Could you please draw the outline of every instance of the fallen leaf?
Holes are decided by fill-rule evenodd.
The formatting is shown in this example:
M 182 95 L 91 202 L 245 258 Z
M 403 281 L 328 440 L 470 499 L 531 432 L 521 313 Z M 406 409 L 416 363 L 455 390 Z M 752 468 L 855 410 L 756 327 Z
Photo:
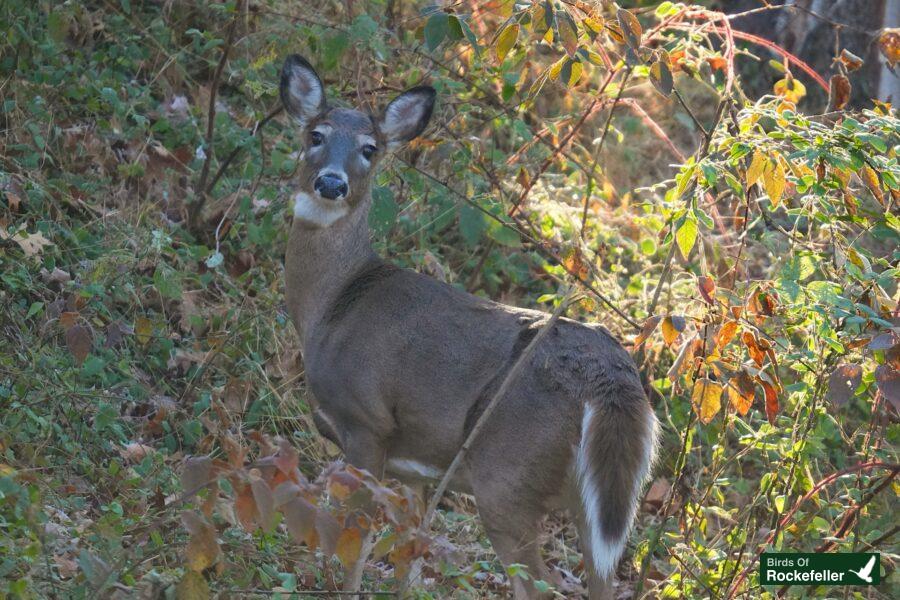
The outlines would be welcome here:
M 175 588 L 175 596 L 176 600 L 207 600 L 211 597 L 208 583 L 201 573 L 191 570 L 187 570 Z
M 149 456 L 155 453 L 155 449 L 148 445 L 137 442 L 130 442 L 119 448 L 119 454 L 126 462 L 133 463 L 139 463 Z
M 18 244 L 27 257 L 39 255 L 45 247 L 53 245 L 53 242 L 46 238 L 42 232 L 28 233 L 23 229 L 10 233 L 4 228 L 0 228 L 0 239 L 10 240 Z
M 92 334 L 90 328 L 80 325 L 74 325 L 66 331 L 65 337 L 67 346 L 75 361 L 78 366 L 82 364 L 92 348 Z

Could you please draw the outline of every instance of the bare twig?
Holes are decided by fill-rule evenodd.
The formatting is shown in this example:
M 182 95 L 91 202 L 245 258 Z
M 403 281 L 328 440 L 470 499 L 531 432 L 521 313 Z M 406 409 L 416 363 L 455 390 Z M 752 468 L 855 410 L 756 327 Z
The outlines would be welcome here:
M 197 196 L 188 208 L 188 227 L 192 229 L 196 226 L 197 219 L 201 213 L 207 198 L 207 183 L 214 154 L 214 136 L 217 94 L 222 74 L 228 59 L 230 51 L 233 45 L 239 17 L 242 11 L 243 1 L 240 0 L 227 30 L 225 44 L 218 64 L 211 83 L 210 94 L 207 115 L 207 127 L 204 145 L 206 157 L 202 166 L 196 190 Z

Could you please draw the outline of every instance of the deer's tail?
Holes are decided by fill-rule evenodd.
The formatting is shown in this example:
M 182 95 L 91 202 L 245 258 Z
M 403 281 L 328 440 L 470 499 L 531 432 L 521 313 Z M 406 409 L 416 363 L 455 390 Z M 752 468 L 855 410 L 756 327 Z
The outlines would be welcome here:
M 623 551 L 636 511 L 642 487 L 649 474 L 656 450 L 658 424 L 652 408 L 641 390 L 633 390 L 629 393 L 588 400 L 584 405 L 580 442 L 576 459 L 576 468 L 583 515 L 582 544 L 589 548 L 595 572 L 603 578 L 612 574 Z

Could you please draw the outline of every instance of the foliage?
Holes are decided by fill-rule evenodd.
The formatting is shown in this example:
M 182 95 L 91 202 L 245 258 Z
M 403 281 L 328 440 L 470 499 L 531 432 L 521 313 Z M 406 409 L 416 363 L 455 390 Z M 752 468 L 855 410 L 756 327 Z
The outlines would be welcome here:
M 755 563 L 759 550 L 880 550 L 885 568 L 894 570 L 900 347 L 898 313 L 900 121 L 887 103 L 852 112 L 845 107 L 859 58 L 840 53 L 829 81 L 765 40 L 734 30 L 722 13 L 679 3 L 465 2 L 435 6 L 414 2 L 70 2 L 13 0 L 0 5 L 3 138 L 0 153 L 0 597 L 204 597 L 218 592 L 334 590 L 369 530 L 381 539 L 367 570 L 367 589 L 392 590 L 413 558 L 426 556 L 422 596 L 503 594 L 508 574 L 495 561 L 464 496 L 446 500 L 434 533 L 418 532 L 419 505 L 404 488 L 336 463 L 336 450 L 316 435 L 297 363 L 296 340 L 283 308 L 281 257 L 287 232 L 287 200 L 298 159 L 296 132 L 278 112 L 277 77 L 283 55 L 297 50 L 315 61 L 335 101 L 375 108 L 403 88 L 428 80 L 440 93 L 435 128 L 390 162 L 374 184 L 371 222 L 379 252 L 469 291 L 523 306 L 550 306 L 562 284 L 577 282 L 590 295 L 569 316 L 602 322 L 633 349 L 664 427 L 663 451 L 618 578 L 635 595 L 678 597 L 758 597 Z M 558 592 L 572 597 L 583 590 L 569 574 L 583 575 L 571 530 L 560 525 L 545 549 L 563 579 Z M 755 62 L 774 92 L 762 98 L 745 98 L 735 64 Z M 807 86 L 827 87 L 833 97 L 827 113 L 804 97 Z M 885 57 L 896 58 L 896 31 L 878 36 Z M 896 595 L 890 581 L 870 597 Z

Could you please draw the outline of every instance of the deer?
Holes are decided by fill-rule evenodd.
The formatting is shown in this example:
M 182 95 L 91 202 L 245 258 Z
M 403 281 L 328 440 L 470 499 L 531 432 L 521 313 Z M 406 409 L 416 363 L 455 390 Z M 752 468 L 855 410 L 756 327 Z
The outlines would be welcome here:
M 313 422 L 321 434 L 338 445 L 349 463 L 380 478 L 390 476 L 413 486 L 438 482 L 502 381 L 549 315 L 490 301 L 418 272 L 397 267 L 374 252 L 368 223 L 373 175 L 383 159 L 423 133 L 431 118 L 437 94 L 433 87 L 421 85 L 397 95 L 379 114 L 329 104 L 321 79 L 305 57 L 289 55 L 281 70 L 280 95 L 284 108 L 298 129 L 302 147 L 296 176 L 291 180 L 293 213 L 284 262 L 286 308 L 298 334 Z M 605 327 L 560 317 L 535 348 L 527 364 L 488 417 L 448 489 L 473 496 L 484 531 L 503 566 L 525 564 L 532 579 L 514 577 L 510 585 L 517 600 L 541 597 L 534 580 L 550 581 L 540 553 L 540 524 L 546 515 L 565 508 L 574 518 L 583 552 L 590 598 L 612 598 L 615 566 L 622 555 L 654 457 L 658 424 L 632 357 Z

